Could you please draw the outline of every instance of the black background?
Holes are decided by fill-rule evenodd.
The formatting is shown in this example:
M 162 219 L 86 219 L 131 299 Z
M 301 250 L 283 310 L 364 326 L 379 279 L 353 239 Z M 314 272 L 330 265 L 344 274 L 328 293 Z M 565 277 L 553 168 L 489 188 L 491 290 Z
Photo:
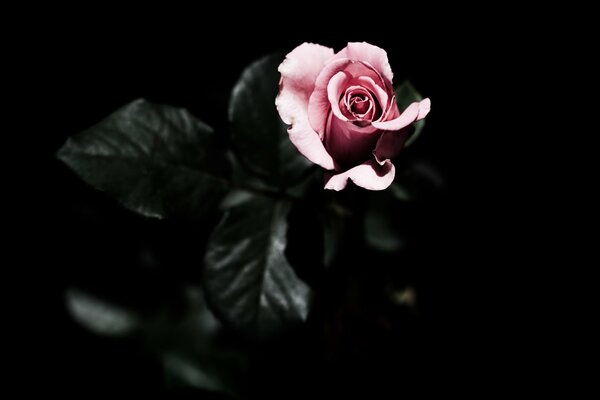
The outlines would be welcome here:
M 527 363 L 512 363 L 512 370 L 498 372 L 498 365 L 514 355 L 514 345 L 529 340 L 524 314 L 510 314 L 521 283 L 532 275 L 517 271 L 512 255 L 528 234 L 522 231 L 506 239 L 500 226 L 511 225 L 513 197 L 504 193 L 518 156 L 506 146 L 506 137 L 518 133 L 505 131 L 506 115 L 502 109 L 519 55 L 509 51 L 485 18 L 474 22 L 464 18 L 436 26 L 416 15 L 405 23 L 401 17 L 383 24 L 337 24 L 333 28 L 327 16 L 265 21 L 234 20 L 218 21 L 218 28 L 207 28 L 194 18 L 168 17 L 134 22 L 78 17 L 79 22 L 48 30 L 23 50 L 31 61 L 25 73 L 33 75 L 28 93 L 36 100 L 31 124 L 37 149 L 35 178 L 29 188 L 33 221 L 21 230 L 36 249 L 23 249 L 25 281 L 34 293 L 30 314 L 24 313 L 32 358 L 20 375 L 40 381 L 49 389 L 71 390 L 84 394 L 91 390 L 119 388 L 136 391 L 164 391 L 160 365 L 135 341 L 98 338 L 72 322 L 64 306 L 64 290 L 76 285 L 149 311 L 159 303 L 172 300 L 183 283 L 200 280 L 201 234 L 196 228 L 175 223 L 147 221 L 123 211 L 109 199 L 86 186 L 53 156 L 67 137 L 89 127 L 125 103 L 139 97 L 185 107 L 218 131 L 226 131 L 228 94 L 245 66 L 259 57 L 275 51 L 286 53 L 305 40 L 340 49 L 349 41 L 366 41 L 386 49 L 397 83 L 408 78 L 433 104 L 423 135 L 410 151 L 427 159 L 439 169 L 447 182 L 444 191 L 415 211 L 412 224 L 418 248 L 406 261 L 408 278 L 424 291 L 421 314 L 396 336 L 377 337 L 357 325 L 349 344 L 334 361 L 323 360 L 322 342 L 314 331 L 274 346 L 273 353 L 285 348 L 298 359 L 268 365 L 271 376 L 258 377 L 256 386 L 273 384 L 268 394 L 318 393 L 349 394 L 389 391 L 496 392 L 522 380 Z M 513 181 L 510 193 L 521 193 L 526 184 Z M 160 269 L 153 262 L 170 263 L 168 273 Z M 368 343 L 362 354 L 352 340 Z

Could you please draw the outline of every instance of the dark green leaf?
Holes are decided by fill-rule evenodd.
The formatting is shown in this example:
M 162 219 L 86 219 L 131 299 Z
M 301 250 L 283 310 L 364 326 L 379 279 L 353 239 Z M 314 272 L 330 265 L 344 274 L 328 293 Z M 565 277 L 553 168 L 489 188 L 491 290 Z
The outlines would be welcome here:
M 401 112 L 408 107 L 411 103 L 422 100 L 423 98 L 419 92 L 417 92 L 413 85 L 408 81 L 404 81 L 403 83 L 397 86 L 395 90 L 396 100 L 398 107 Z M 425 124 L 425 120 L 423 119 L 413 124 L 414 128 L 414 131 L 410 137 L 406 140 L 405 146 L 409 146 L 417 139 L 421 132 Z
M 236 189 L 244 191 L 257 192 L 265 194 L 269 194 L 273 197 L 302 198 L 315 182 L 316 174 L 308 174 L 297 182 L 291 182 L 284 190 L 276 185 L 270 184 L 240 165 L 240 163 L 233 153 L 229 152 L 227 155 L 231 171 L 231 176 L 233 185 Z M 322 177 L 319 176 L 317 185 L 322 185 Z M 313 171 L 317 171 L 314 167 Z
M 163 356 L 163 365 L 167 384 L 172 387 L 189 387 L 198 388 L 214 392 L 221 392 L 229 394 L 233 396 L 235 392 L 232 388 L 234 387 L 235 383 L 227 380 L 227 374 L 223 372 L 224 368 L 208 362 L 214 360 L 206 359 L 200 361 L 192 357 L 176 353 L 168 353 Z
M 285 256 L 287 223 L 286 219 L 290 204 L 260 197 L 256 197 L 227 211 L 211 236 L 208 245 L 205 259 L 204 282 L 209 302 L 218 315 L 231 326 L 255 338 L 264 338 L 280 332 L 289 325 L 303 321 L 307 318 L 311 299 L 311 289 L 298 278 Z
M 275 106 L 275 100 L 278 90 L 280 75 L 277 69 L 284 57 L 278 55 L 269 55 L 255 62 L 245 69 L 233 90 L 229 105 L 229 116 L 232 126 L 232 143 L 243 165 L 269 183 L 278 187 L 285 187 L 293 185 L 311 165 L 297 150 L 289 140 L 286 125 L 281 121 Z
M 213 130 L 184 109 L 155 104 L 139 99 L 123 107 L 93 127 L 70 138 L 56 155 L 92 186 L 106 192 L 130 209 L 144 215 L 160 218 L 170 216 L 198 217 L 203 215 L 215 207 L 227 191 L 227 183 L 217 175 L 218 166 L 225 166 L 225 162 L 218 162 L 219 151 L 215 147 Z
M 118 306 L 110 304 L 91 295 L 75 289 L 69 289 L 66 294 L 66 298 L 67 308 L 74 319 L 83 326 L 96 334 L 110 336 L 122 336 L 130 334 L 136 331 L 139 327 L 141 321 L 138 315 L 133 312 L 124 309 Z
M 239 189 L 243 188 L 248 189 L 262 191 L 278 192 L 280 190 L 277 187 L 266 182 L 255 174 L 249 171 L 241 165 L 239 160 L 232 152 L 228 152 L 226 156 L 230 166 L 233 185 Z

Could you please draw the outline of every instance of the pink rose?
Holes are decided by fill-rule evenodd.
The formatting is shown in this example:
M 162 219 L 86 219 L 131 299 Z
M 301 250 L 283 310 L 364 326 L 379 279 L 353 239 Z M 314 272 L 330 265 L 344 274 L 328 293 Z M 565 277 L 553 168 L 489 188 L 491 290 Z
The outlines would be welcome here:
M 385 50 L 367 43 L 348 43 L 347 47 L 335 54 L 332 49 L 316 44 L 304 43 L 289 53 L 278 69 L 281 74 L 279 93 L 276 100 L 277 109 L 283 121 L 289 125 L 288 132 L 291 141 L 306 158 L 332 172 L 327 174 L 326 189 L 340 190 L 346 187 L 349 178 L 357 185 L 370 190 L 382 190 L 388 187 L 394 179 L 395 169 L 390 159 L 399 153 L 408 135 L 411 124 L 425 117 L 430 109 L 430 99 L 412 103 L 401 114 L 396 103 L 392 82 L 393 75 Z

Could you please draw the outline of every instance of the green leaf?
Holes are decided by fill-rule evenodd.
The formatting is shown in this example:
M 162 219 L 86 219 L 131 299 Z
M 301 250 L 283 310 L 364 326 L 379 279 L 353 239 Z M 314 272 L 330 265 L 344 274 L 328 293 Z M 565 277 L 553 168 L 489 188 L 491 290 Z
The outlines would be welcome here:
M 57 156 L 92 186 L 109 194 L 128 208 L 143 215 L 153 217 L 198 217 L 204 215 L 215 207 L 227 191 L 228 183 L 217 175 L 218 169 L 227 163 L 218 159 L 220 152 L 215 146 L 213 130 L 184 109 L 155 104 L 139 99 L 121 108 L 93 127 L 68 139 L 64 146 L 58 151 Z
M 123 336 L 128 335 L 137 331 L 141 322 L 138 315 L 115 305 L 110 304 L 93 296 L 76 289 L 69 289 L 66 294 L 66 298 L 67 308 L 72 317 L 83 326 L 96 334 L 108 336 Z
M 232 185 L 239 189 L 244 189 L 257 190 L 263 192 L 279 192 L 279 189 L 275 186 L 267 183 L 255 174 L 249 171 L 241 165 L 239 159 L 230 150 L 226 155 L 231 171 Z
M 231 388 L 234 384 L 225 379 L 229 377 L 222 372 L 222 368 L 219 368 L 209 363 L 202 364 L 188 356 L 175 353 L 168 353 L 163 356 L 163 365 L 165 372 L 165 378 L 169 386 L 174 387 L 193 387 L 215 392 L 221 392 L 233 395 Z
M 286 187 L 291 186 L 297 182 L 312 164 L 298 152 L 289 139 L 286 125 L 281 121 L 275 106 L 275 100 L 278 90 L 280 75 L 277 69 L 284 58 L 280 55 L 269 55 L 255 62 L 245 69 L 233 90 L 229 105 L 229 118 L 231 122 L 231 131 L 232 144 L 243 165 L 268 183 L 280 187 Z
M 402 83 L 396 87 L 395 92 L 396 100 L 398 107 L 401 113 L 405 109 L 412 103 L 423 99 L 422 95 L 420 94 L 408 80 L 407 80 Z M 412 134 L 407 140 L 404 146 L 410 146 L 418 137 L 421 133 L 425 125 L 425 120 L 423 119 L 418 121 L 413 124 L 414 128 L 414 132 Z
M 264 339 L 280 332 L 290 325 L 302 322 L 307 318 L 312 296 L 310 288 L 298 278 L 285 256 L 287 223 L 286 218 L 289 211 L 289 203 L 275 201 L 267 198 L 256 197 L 227 211 L 210 237 L 205 258 L 204 283 L 208 300 L 214 310 L 227 324 L 253 338 Z

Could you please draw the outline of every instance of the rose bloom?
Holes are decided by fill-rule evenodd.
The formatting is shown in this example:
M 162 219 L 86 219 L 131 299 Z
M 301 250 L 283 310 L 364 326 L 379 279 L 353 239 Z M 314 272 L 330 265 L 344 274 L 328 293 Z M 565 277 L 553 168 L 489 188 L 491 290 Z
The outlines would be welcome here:
M 304 43 L 288 54 L 278 69 L 281 75 L 276 105 L 282 120 L 289 125 L 288 132 L 291 141 L 306 158 L 330 171 L 326 175 L 326 189 L 339 190 L 345 188 L 349 178 L 357 185 L 370 190 L 384 190 L 391 184 L 395 175 L 395 168 L 390 160 L 400 152 L 414 122 L 424 118 L 430 110 L 430 99 L 410 104 L 402 113 L 398 109 L 392 84 L 393 75 L 385 50 L 367 43 L 348 43 L 347 47 L 335 54 L 332 49 L 316 44 Z

